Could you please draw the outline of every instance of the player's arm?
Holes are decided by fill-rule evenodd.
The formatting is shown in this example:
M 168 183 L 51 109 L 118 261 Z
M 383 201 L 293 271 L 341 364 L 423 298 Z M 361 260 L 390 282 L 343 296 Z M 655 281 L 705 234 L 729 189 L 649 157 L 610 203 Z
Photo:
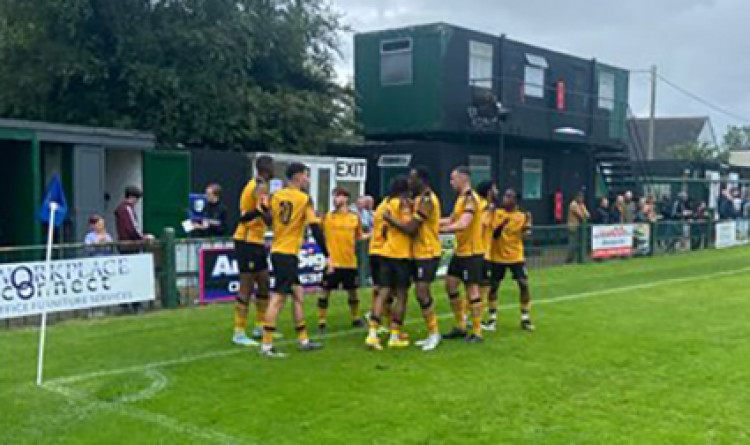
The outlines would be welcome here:
M 305 213 L 306 224 L 307 224 L 311 231 L 313 238 L 328 262 L 330 262 L 329 250 L 328 250 L 325 236 L 321 221 L 315 213 L 311 198 L 306 208 Z
M 453 233 L 462 231 L 468 228 L 471 224 L 475 217 L 475 214 L 477 210 L 477 205 L 473 198 L 467 197 L 463 212 L 457 221 L 444 225 L 441 229 L 442 232 L 447 233 Z

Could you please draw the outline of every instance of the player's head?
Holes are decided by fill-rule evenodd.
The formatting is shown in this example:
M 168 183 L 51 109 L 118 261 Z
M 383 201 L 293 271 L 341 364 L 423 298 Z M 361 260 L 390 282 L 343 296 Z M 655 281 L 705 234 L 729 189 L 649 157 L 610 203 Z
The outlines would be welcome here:
M 206 198 L 209 203 L 217 203 L 220 199 L 222 191 L 222 187 L 216 183 L 212 183 L 206 187 L 206 191 L 205 192 Z
M 293 162 L 287 167 L 286 172 L 287 179 L 298 188 L 302 190 L 307 190 L 310 181 L 309 176 L 309 171 L 308 167 L 304 164 L 297 162 Z
M 453 188 L 456 192 L 462 192 L 467 188 L 471 187 L 470 171 L 467 167 L 463 166 L 459 166 L 454 169 L 451 173 L 450 179 L 450 183 Z
M 495 202 L 499 193 L 497 186 L 495 182 L 491 180 L 484 180 L 479 183 L 476 188 L 477 193 L 488 202 Z
M 403 196 L 409 192 L 409 183 L 407 178 L 403 175 L 399 175 L 392 180 L 390 184 L 390 189 L 389 196 L 394 198 Z
M 515 209 L 518 204 L 518 196 L 516 190 L 512 188 L 508 188 L 504 193 L 502 200 L 502 206 L 507 209 Z
M 430 186 L 430 175 L 429 171 L 426 167 L 422 166 L 417 166 L 411 170 L 408 178 L 410 190 L 414 193 L 420 193 L 426 188 Z
M 267 180 L 272 178 L 274 171 L 274 163 L 273 158 L 267 155 L 260 155 L 256 160 L 255 164 L 258 175 L 262 177 Z
M 333 200 L 335 208 L 339 209 L 347 207 L 349 203 L 350 195 L 349 191 L 343 188 L 336 188 L 333 193 Z

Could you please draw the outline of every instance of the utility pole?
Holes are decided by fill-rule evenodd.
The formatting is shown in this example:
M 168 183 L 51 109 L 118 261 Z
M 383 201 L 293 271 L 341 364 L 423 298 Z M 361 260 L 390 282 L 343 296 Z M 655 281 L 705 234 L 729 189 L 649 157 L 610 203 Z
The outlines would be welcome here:
M 647 160 L 654 160 L 655 156 L 654 148 L 655 140 L 655 130 L 656 108 L 656 99 L 657 77 L 657 69 L 656 65 L 652 65 L 651 70 L 651 91 L 650 114 L 649 127 Z

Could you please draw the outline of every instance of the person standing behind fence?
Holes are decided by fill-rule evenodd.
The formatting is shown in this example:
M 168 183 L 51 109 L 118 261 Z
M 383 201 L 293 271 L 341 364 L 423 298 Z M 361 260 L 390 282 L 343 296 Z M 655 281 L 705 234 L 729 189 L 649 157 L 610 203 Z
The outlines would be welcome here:
M 135 210 L 135 207 L 143 195 L 141 189 L 135 186 L 130 186 L 125 188 L 124 199 L 114 212 L 115 218 L 117 236 L 119 245 L 118 249 L 121 254 L 136 254 L 142 252 L 143 248 L 143 242 L 147 240 L 152 240 L 153 236 L 141 232 Z M 141 303 L 137 302 L 129 305 L 122 305 L 123 310 L 135 313 L 141 312 L 142 308 Z
M 575 199 L 569 204 L 567 221 L 568 225 L 569 242 L 568 253 L 566 263 L 571 263 L 575 261 L 579 262 L 582 260 L 581 255 L 581 246 L 583 242 L 583 236 L 580 227 L 586 223 L 591 217 L 585 205 L 585 196 L 583 191 L 579 191 L 576 195 Z
M 367 234 L 372 232 L 374 223 L 374 200 L 372 196 L 368 195 L 365 195 L 358 198 L 356 204 L 357 213 L 359 214 L 363 232 Z
M 205 194 L 207 203 L 204 212 L 205 216 L 200 223 L 197 224 L 194 233 L 195 237 L 204 238 L 222 237 L 226 235 L 227 223 L 227 208 L 221 201 L 222 187 L 218 184 L 214 183 L 207 186 Z
M 609 224 L 621 224 L 624 222 L 625 204 L 624 195 L 618 195 L 610 211 L 609 218 Z
M 86 252 L 88 256 L 97 256 L 112 255 L 114 252 L 113 244 L 113 239 L 107 231 L 104 218 L 97 214 L 94 214 L 89 217 L 89 222 L 90 230 L 85 237 L 84 242 L 86 246 Z
M 598 202 L 598 205 L 594 212 L 594 214 L 592 218 L 592 222 L 596 224 L 608 224 L 610 219 L 609 210 L 609 200 L 605 197 L 601 197 Z
M 637 209 L 638 208 L 631 191 L 627 191 L 624 196 L 623 211 L 623 222 L 629 224 L 635 222 Z

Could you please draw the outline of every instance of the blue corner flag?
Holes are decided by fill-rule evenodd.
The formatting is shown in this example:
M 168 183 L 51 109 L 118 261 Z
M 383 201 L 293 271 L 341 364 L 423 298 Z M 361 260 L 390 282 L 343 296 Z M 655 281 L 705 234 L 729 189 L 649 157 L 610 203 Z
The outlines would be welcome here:
M 55 174 L 52 178 L 47 188 L 41 208 L 40 208 L 38 217 L 41 222 L 45 223 L 49 223 L 50 211 L 50 204 L 55 201 L 58 205 L 58 206 L 55 212 L 54 223 L 55 227 L 59 227 L 63 223 L 68 211 L 68 207 L 60 178 L 58 174 Z

